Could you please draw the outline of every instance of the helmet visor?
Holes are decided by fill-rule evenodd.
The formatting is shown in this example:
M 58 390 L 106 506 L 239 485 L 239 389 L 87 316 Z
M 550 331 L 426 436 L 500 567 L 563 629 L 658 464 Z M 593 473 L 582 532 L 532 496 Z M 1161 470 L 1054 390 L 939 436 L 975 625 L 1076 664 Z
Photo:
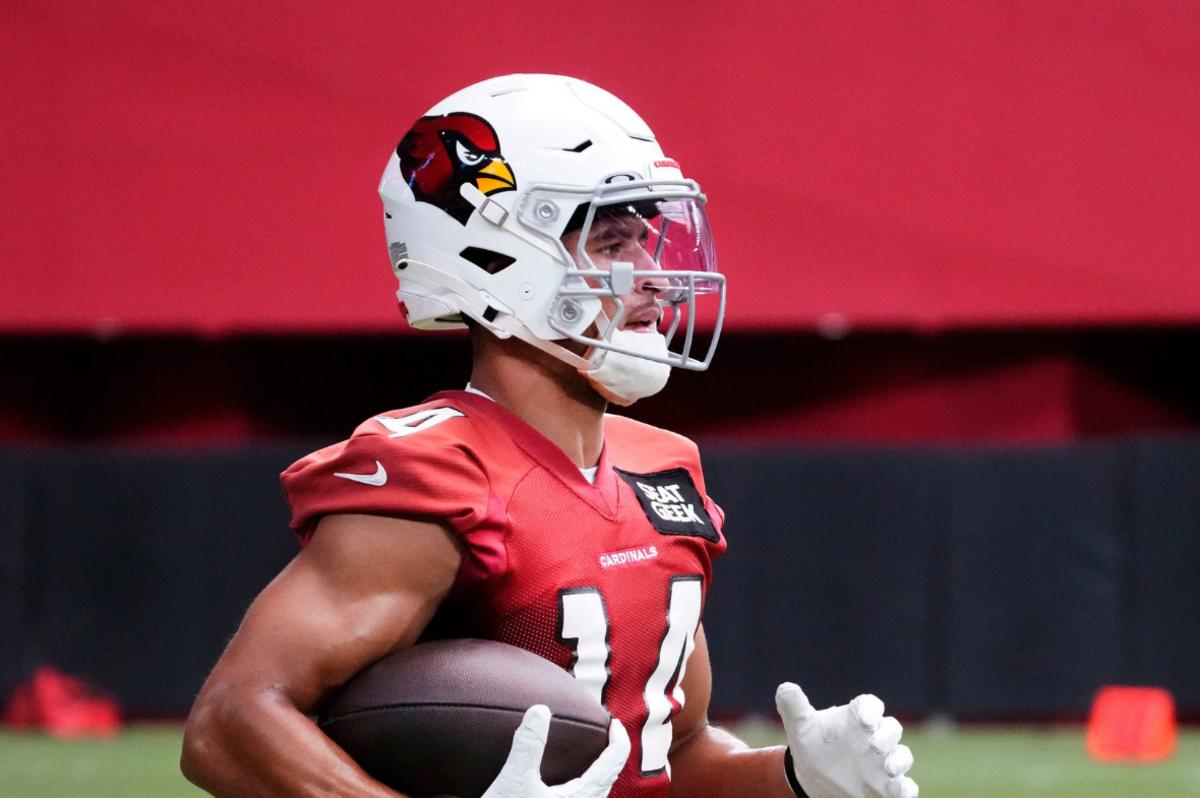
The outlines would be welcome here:
M 656 327 L 666 336 L 672 354 L 663 362 L 689 369 L 706 368 L 720 330 L 724 307 L 724 278 L 717 270 L 715 248 L 702 199 L 695 196 L 655 197 L 627 193 L 624 197 L 582 206 L 582 225 L 575 240 L 570 240 L 570 231 L 564 237 L 578 268 L 564 285 L 562 295 L 608 296 L 612 302 L 609 312 L 613 330 L 635 321 L 646 324 L 645 296 L 651 293 L 662 311 Z M 713 338 L 706 355 L 698 356 L 693 350 L 698 329 L 712 330 Z M 607 349 L 609 336 L 606 327 L 597 331 L 596 337 L 578 339 Z M 696 302 L 704 294 L 715 295 L 715 302 Z
M 575 257 L 582 267 L 608 271 L 614 263 L 631 263 L 641 279 L 660 289 L 662 302 L 673 303 L 686 301 L 690 293 L 714 293 L 721 290 L 717 280 L 706 275 L 717 273 L 716 254 L 710 227 L 701 202 L 690 198 L 621 201 L 595 206 L 580 235 Z

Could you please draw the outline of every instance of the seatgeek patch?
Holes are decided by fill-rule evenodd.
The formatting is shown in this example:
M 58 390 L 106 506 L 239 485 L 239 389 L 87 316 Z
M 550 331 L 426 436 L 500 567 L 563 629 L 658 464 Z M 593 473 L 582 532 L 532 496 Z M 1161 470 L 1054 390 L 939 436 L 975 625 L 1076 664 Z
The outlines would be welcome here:
M 713 542 L 719 541 L 719 535 L 711 518 L 705 509 L 703 500 L 687 469 L 679 468 L 648 474 L 635 474 L 614 467 L 617 474 L 629 484 L 652 526 L 662 534 L 702 537 Z

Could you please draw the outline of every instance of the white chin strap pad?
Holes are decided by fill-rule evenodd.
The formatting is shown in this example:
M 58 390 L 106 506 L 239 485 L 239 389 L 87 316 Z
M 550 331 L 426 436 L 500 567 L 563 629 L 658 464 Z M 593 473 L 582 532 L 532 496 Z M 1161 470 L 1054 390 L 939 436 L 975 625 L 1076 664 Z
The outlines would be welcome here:
M 665 337 L 657 332 L 638 332 L 627 330 L 613 331 L 610 342 L 628 351 L 597 350 L 591 359 L 599 363 L 590 368 L 579 370 L 598 392 L 610 401 L 622 406 L 628 406 L 640 399 L 656 394 L 665 386 L 670 376 L 671 366 L 646 357 L 668 358 L 669 353 Z

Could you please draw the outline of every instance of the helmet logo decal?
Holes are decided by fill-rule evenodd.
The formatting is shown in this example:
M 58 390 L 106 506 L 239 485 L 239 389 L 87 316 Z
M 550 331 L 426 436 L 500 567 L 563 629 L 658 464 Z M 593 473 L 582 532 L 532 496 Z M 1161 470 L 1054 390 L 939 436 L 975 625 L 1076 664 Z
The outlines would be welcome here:
M 464 225 L 475 208 L 460 195 L 461 184 L 472 183 L 484 196 L 516 189 L 515 176 L 502 155 L 497 135 L 491 125 L 481 117 L 466 112 L 456 112 L 443 115 L 424 117 L 418 120 L 402 139 L 396 149 L 402 174 L 417 200 L 437 206 Z

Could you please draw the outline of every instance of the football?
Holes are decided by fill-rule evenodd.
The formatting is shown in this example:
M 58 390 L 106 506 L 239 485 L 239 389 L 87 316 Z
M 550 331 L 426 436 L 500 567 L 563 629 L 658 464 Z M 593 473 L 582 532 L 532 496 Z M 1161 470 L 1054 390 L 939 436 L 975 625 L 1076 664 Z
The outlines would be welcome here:
M 542 657 L 507 644 L 475 639 L 457 639 L 423 643 L 387 656 L 357 674 L 326 702 L 318 719 L 319 727 L 376 780 L 415 798 L 451 797 L 479 798 L 497 776 L 511 749 L 512 736 L 529 706 L 546 704 L 553 714 L 542 766 L 543 781 L 553 786 L 579 776 L 607 746 L 609 714 L 571 674 Z

